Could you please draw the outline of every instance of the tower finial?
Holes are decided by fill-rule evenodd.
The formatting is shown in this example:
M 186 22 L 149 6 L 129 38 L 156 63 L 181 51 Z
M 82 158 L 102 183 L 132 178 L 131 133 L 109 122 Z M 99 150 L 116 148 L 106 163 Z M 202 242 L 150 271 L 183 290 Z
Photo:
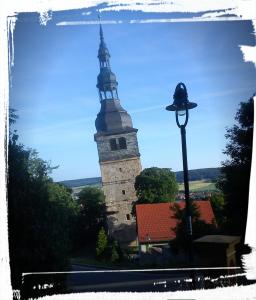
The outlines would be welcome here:
M 100 28 L 100 39 L 102 43 L 104 40 L 103 32 L 101 22 L 101 16 L 99 11 L 98 16 Z

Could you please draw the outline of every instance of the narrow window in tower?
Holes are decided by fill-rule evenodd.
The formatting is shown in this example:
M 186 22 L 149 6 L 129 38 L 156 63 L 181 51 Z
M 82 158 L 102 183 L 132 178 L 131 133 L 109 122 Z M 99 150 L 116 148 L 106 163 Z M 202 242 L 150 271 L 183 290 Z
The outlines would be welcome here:
M 112 92 L 111 91 L 107 91 L 106 93 L 107 97 L 107 99 L 111 99 L 112 97 Z
M 126 214 L 126 219 L 129 220 L 130 220 L 130 214 Z
M 125 190 L 122 190 L 122 194 L 125 195 Z
M 119 168 L 119 171 L 122 172 L 122 168 Z
M 114 151 L 118 149 L 118 145 L 117 144 L 116 139 L 110 139 L 110 147 L 112 151 Z
M 122 149 L 127 149 L 126 139 L 123 137 L 122 137 L 118 139 L 119 143 L 119 148 Z

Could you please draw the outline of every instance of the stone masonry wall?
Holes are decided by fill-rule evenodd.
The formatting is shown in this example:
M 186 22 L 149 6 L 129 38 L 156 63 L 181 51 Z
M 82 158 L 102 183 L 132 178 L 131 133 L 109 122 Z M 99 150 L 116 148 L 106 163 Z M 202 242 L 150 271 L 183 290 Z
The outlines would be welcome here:
M 136 200 L 136 194 L 134 186 L 135 181 L 135 177 L 141 172 L 141 165 L 139 157 L 132 158 L 115 161 L 104 162 L 100 163 L 103 187 L 103 189 L 106 199 L 106 204 L 107 208 L 108 218 L 109 233 L 112 234 L 115 230 L 119 230 L 135 223 L 135 219 L 131 216 L 132 202 Z
M 98 152 L 99 156 L 99 160 L 100 162 L 104 162 L 118 160 L 133 157 L 138 157 L 140 156 L 139 151 L 136 132 L 127 132 L 129 133 L 110 135 L 95 135 L 95 139 L 97 143 Z M 114 138 L 119 139 L 117 138 L 123 137 L 126 139 L 127 149 L 118 150 L 114 151 L 111 151 L 110 144 L 110 140 Z

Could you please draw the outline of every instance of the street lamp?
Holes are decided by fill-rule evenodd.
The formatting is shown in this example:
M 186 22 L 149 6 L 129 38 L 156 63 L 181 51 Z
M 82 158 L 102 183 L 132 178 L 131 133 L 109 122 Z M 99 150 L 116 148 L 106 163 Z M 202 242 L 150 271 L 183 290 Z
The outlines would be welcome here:
M 191 204 L 189 196 L 189 189 L 188 170 L 187 157 L 186 136 L 186 132 L 185 128 L 188 122 L 189 114 L 189 110 L 195 108 L 198 104 L 191 102 L 189 102 L 186 87 L 184 83 L 179 83 L 176 87 L 175 92 L 173 96 L 174 101 L 173 104 L 166 107 L 166 110 L 171 111 L 175 111 L 176 121 L 177 125 L 180 129 L 181 133 L 182 151 L 183 163 L 183 168 L 184 184 L 185 192 L 186 214 L 186 229 L 188 244 L 188 250 L 189 262 L 192 266 L 194 260 L 193 256 L 192 243 L 192 219 Z M 185 117 L 184 123 L 181 123 L 179 117 Z

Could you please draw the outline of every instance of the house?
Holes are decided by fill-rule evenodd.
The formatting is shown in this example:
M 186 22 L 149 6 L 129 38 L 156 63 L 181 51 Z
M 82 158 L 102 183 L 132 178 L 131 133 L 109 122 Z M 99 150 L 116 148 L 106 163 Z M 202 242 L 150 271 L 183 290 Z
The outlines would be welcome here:
M 167 247 L 170 241 L 176 237 L 174 229 L 179 221 L 175 218 L 173 209 L 177 204 L 181 209 L 185 208 L 185 201 L 180 201 L 178 202 L 159 203 L 153 204 L 140 204 L 136 205 L 137 231 L 138 241 L 140 252 L 144 253 L 148 251 L 153 246 L 154 249 Z M 211 205 L 210 201 L 203 201 L 199 200 L 193 203 L 197 205 L 200 215 L 199 219 L 204 221 L 209 224 L 215 224 L 215 217 Z

